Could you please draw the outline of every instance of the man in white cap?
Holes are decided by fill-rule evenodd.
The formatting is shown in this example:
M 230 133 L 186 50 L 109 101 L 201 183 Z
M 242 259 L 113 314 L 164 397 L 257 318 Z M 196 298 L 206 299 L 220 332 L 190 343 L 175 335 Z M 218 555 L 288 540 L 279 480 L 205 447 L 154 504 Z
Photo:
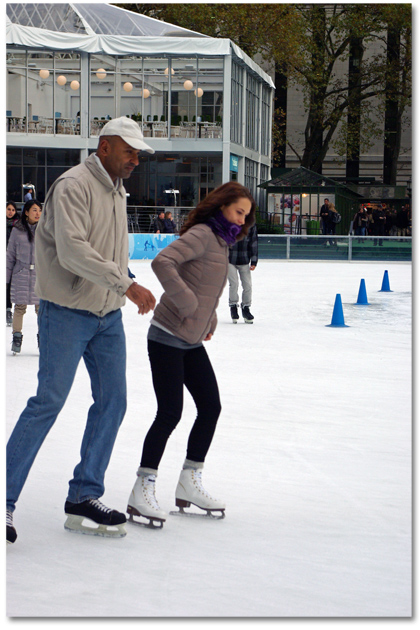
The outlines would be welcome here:
M 81 448 L 81 459 L 74 471 L 65 505 L 65 529 L 103 536 L 125 536 L 125 515 L 104 506 L 98 499 L 104 494 L 104 478 L 116 437 L 126 409 L 126 348 L 121 312 L 126 297 L 136 304 L 139 314 L 145 314 L 154 309 L 156 300 L 150 291 L 134 282 L 128 275 L 128 238 L 126 208 L 126 193 L 122 180 L 128 178 L 138 163 L 138 151 L 154 152 L 144 141 L 138 123 L 122 116 L 107 123 L 102 130 L 97 151 L 80 164 L 61 175 L 49 189 L 36 235 L 35 256 L 37 280 L 35 290 L 40 299 L 39 317 L 39 365 L 37 394 L 29 399 L 10 437 L 7 447 L 7 491 L 6 520 L 7 542 L 15 542 L 17 535 L 13 523 L 13 512 L 30 469 L 42 444 L 63 406 L 70 391 L 80 359 L 84 360 L 91 382 L 93 403 L 89 410 Z

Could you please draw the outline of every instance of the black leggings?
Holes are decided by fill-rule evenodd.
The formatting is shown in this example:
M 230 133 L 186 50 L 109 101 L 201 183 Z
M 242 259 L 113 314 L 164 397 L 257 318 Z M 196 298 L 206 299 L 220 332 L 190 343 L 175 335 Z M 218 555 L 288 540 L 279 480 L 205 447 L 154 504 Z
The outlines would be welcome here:
M 188 350 L 184 350 L 148 340 L 148 349 L 152 372 L 153 383 L 158 405 L 156 417 L 145 438 L 141 462 L 142 467 L 157 469 L 163 454 L 168 438 L 180 420 L 183 407 L 183 385 L 187 387 L 197 407 L 197 416 L 189 436 L 186 458 L 196 462 L 203 462 L 211 444 L 221 409 L 218 387 L 215 375 L 204 346 Z

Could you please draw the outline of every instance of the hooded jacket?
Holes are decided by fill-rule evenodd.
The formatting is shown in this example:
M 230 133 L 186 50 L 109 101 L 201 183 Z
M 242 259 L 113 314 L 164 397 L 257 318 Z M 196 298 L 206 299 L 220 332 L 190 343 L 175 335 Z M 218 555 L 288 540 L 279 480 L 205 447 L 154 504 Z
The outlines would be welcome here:
M 228 246 L 225 240 L 213 233 L 212 229 L 206 224 L 196 224 L 179 238 L 164 248 L 152 261 L 152 268 L 163 287 L 164 292 L 154 312 L 153 320 L 173 334 L 190 344 L 195 344 L 204 340 L 208 333 L 214 334 L 217 324 L 216 309 L 227 280 L 228 266 Z
M 40 298 L 69 308 L 87 310 L 98 316 L 103 316 L 125 304 L 125 293 L 133 281 L 128 276 L 128 238 L 125 189 L 120 179 L 115 185 L 92 153 L 82 164 L 70 169 L 57 179 L 48 191 L 37 232 L 35 255 L 37 275 L 35 290 Z

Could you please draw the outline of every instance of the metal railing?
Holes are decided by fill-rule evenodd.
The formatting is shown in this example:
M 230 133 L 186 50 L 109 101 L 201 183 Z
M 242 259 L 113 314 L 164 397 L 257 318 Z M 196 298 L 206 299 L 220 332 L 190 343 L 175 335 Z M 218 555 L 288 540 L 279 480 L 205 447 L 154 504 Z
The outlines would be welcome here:
M 351 235 L 341 236 L 331 235 L 327 236 L 321 235 L 268 235 L 260 234 L 258 238 L 259 248 L 259 258 L 264 259 L 309 260 L 385 261 L 387 260 L 404 262 L 412 260 L 412 237 L 366 236 L 357 236 Z
M 160 212 L 167 211 L 171 212 L 173 221 L 175 222 L 177 233 L 182 226 L 186 217 L 192 208 L 190 207 L 152 206 L 127 206 L 127 215 L 128 229 L 129 233 L 154 233 L 154 222 Z

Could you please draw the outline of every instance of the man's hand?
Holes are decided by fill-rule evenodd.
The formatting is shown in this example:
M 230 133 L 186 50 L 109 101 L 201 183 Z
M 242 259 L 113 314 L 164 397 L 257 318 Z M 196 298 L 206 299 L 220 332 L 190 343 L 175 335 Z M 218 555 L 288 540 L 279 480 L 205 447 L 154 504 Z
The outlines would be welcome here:
M 127 290 L 125 296 L 137 305 L 139 314 L 147 314 L 150 310 L 154 310 L 156 304 L 156 300 L 152 293 L 147 289 L 139 285 L 134 281 Z

